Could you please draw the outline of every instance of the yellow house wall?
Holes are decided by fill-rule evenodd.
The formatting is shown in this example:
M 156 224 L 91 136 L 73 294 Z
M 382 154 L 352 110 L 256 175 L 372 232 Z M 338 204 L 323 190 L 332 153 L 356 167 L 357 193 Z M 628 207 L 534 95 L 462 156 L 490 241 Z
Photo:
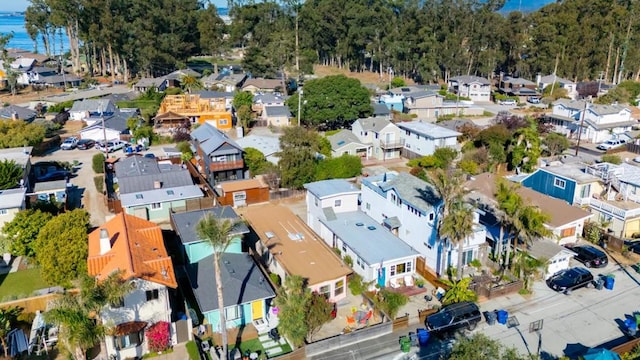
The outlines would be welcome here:
M 232 117 L 230 113 L 226 112 L 222 113 L 216 113 L 200 114 L 198 121 L 201 124 L 206 123 L 204 122 L 214 123 L 215 127 L 220 130 L 228 130 L 232 128 Z
M 635 233 L 640 233 L 640 218 L 635 218 L 637 219 L 633 219 L 627 220 L 625 226 L 623 234 L 624 237 L 630 237 Z

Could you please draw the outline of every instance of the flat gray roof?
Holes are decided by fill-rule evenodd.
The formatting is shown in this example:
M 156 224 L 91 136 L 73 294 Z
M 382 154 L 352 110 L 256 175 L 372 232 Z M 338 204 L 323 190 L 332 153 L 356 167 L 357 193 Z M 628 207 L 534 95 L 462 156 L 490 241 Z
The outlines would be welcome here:
M 360 192 L 360 189 L 355 185 L 343 179 L 332 179 L 330 180 L 325 180 L 304 184 L 304 187 L 318 198 L 322 198 L 328 196 L 345 193 L 349 193 Z
M 188 185 L 188 186 L 154 189 L 129 193 L 125 194 L 120 194 L 120 199 L 123 207 L 146 205 L 154 203 L 161 203 L 165 202 L 198 198 L 204 197 L 202 190 L 196 185 Z
M 20 208 L 23 204 L 26 193 L 27 188 L 18 188 L 14 189 L 0 190 L 0 209 L 7 209 Z
M 432 139 L 446 138 L 451 137 L 456 137 L 461 135 L 461 133 L 439 126 L 433 124 L 420 121 L 414 121 L 410 122 L 404 122 L 396 124 L 399 128 L 413 132 Z
M 384 260 L 386 261 L 420 255 L 417 251 L 389 231 L 370 217 L 362 212 L 357 211 L 337 214 L 336 220 L 319 219 L 326 226 L 362 259 L 369 265 L 379 263 Z

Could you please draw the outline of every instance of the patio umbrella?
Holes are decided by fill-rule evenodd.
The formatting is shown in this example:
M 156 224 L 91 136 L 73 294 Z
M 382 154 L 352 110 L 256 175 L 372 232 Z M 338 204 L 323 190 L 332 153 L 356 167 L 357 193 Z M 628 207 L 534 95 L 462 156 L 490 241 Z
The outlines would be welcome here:
M 612 351 L 606 349 L 600 348 L 592 348 L 587 351 L 587 353 L 583 356 L 584 360 L 621 360 L 620 356 L 616 353 Z

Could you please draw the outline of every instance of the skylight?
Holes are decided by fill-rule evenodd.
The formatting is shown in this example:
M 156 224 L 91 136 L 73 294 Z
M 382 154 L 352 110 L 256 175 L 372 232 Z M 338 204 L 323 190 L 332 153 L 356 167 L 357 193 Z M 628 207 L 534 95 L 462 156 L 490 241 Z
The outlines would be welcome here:
M 174 191 L 172 190 L 168 190 L 166 191 L 167 195 L 174 195 Z
M 143 195 L 141 194 L 137 194 L 135 195 L 136 199 L 143 199 Z

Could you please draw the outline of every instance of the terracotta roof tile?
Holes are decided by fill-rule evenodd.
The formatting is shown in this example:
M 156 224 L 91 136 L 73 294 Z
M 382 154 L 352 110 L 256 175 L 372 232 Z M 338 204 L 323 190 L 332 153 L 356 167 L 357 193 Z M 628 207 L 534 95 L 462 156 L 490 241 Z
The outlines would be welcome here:
M 177 284 L 172 262 L 165 248 L 161 230 L 155 223 L 124 213 L 121 213 L 89 234 L 88 274 L 103 279 L 115 271 L 122 270 L 125 279 L 138 278 L 176 288 Z M 100 242 L 100 232 L 103 228 L 107 230 L 111 240 L 111 248 L 101 255 Z

